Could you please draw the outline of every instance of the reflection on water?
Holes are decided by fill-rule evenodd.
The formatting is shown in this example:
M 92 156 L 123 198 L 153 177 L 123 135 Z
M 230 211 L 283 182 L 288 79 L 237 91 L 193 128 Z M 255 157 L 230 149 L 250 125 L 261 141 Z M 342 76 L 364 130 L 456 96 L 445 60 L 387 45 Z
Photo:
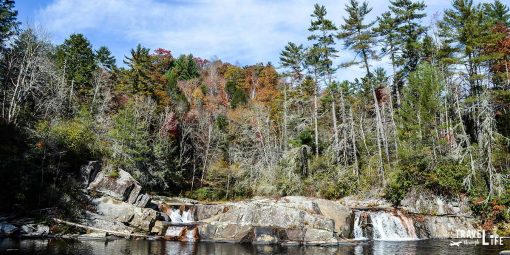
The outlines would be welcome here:
M 506 240 L 507 244 L 503 247 L 486 247 L 462 244 L 458 247 L 450 247 L 450 240 L 429 240 L 398 242 L 387 242 L 381 241 L 367 242 L 355 245 L 347 245 L 323 247 L 319 246 L 291 246 L 287 247 L 260 245 L 249 245 L 225 243 L 212 243 L 208 242 L 190 243 L 163 241 L 130 240 L 120 239 L 106 242 L 102 241 L 75 241 L 53 240 L 28 240 L 0 239 L 0 254 L 25 254 L 48 255 L 63 255 L 67 254 L 100 255 L 122 254 L 129 255 L 178 255 L 182 254 L 195 255 L 228 255 L 233 254 L 240 255 L 263 254 L 295 254 L 299 255 L 310 254 L 341 255 L 375 255 L 398 254 L 407 255 L 430 254 L 472 254 L 495 255 L 504 249 L 510 250 L 510 240 Z

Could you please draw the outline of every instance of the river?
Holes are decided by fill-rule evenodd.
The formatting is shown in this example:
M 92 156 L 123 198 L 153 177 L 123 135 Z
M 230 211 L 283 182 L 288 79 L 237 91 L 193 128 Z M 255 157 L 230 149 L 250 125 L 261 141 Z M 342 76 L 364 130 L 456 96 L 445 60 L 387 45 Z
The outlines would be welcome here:
M 221 255 L 284 254 L 298 255 L 303 254 L 348 255 L 376 255 L 397 254 L 408 255 L 427 254 L 470 254 L 495 255 L 505 249 L 510 250 L 510 240 L 503 246 L 482 246 L 471 244 L 461 244 L 457 246 L 450 246 L 450 240 L 430 240 L 391 242 L 387 241 L 375 241 L 354 245 L 346 245 L 325 247 L 317 246 L 293 246 L 289 247 L 260 245 L 248 245 L 228 243 L 212 243 L 208 242 L 186 243 L 167 241 L 130 240 L 122 239 L 106 241 L 100 241 L 39 240 L 31 239 L 19 240 L 6 238 L 0 240 L 0 254 L 7 254 L 11 255 L 20 254 L 49 255 L 114 255 L 118 254 L 129 255 L 176 255 L 180 254 L 195 255 Z

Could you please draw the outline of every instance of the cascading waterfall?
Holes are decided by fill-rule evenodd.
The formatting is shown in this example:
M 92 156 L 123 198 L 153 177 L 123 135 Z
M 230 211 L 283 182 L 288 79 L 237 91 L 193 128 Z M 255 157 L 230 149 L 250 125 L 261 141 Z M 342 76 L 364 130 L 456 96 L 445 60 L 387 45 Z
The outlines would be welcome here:
M 410 240 L 414 240 L 418 239 L 416 233 L 413 220 L 405 216 L 399 210 L 395 213 L 391 212 L 381 211 L 374 212 L 370 211 L 359 211 L 355 213 L 355 219 L 353 229 L 353 234 L 355 239 L 360 240 L 372 239 L 377 240 L 393 240 L 397 241 Z
M 194 222 L 194 219 L 193 214 L 194 212 L 193 208 L 190 208 L 190 209 L 182 211 L 182 215 L 180 209 L 172 209 L 171 213 L 169 216 L 172 223 L 187 223 Z

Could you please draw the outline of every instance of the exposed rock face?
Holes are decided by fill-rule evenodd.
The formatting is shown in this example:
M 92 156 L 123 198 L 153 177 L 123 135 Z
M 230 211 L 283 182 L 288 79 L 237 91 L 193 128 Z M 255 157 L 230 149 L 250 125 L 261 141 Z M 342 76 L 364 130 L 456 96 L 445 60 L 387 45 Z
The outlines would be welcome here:
M 131 227 L 136 228 L 145 232 L 150 232 L 158 216 L 158 212 L 152 209 L 148 208 L 141 208 L 125 202 L 119 201 L 109 197 L 101 197 L 103 198 L 94 199 L 93 202 L 96 206 L 97 213 L 103 217 L 103 219 L 107 219 L 120 222 L 128 225 Z
M 466 231 L 474 231 L 479 230 L 476 226 L 476 222 L 473 218 L 463 217 L 432 216 L 424 216 L 422 220 L 415 220 L 415 224 L 417 232 L 419 238 L 455 238 L 457 234 L 457 230 Z
M 95 179 L 97 175 L 101 170 L 101 163 L 98 161 L 89 161 L 87 165 L 83 165 L 80 170 L 82 180 L 86 188 L 94 179 Z
M 435 195 L 425 191 L 417 189 L 412 189 L 401 202 L 401 208 L 409 212 L 418 214 L 433 215 L 441 216 L 444 215 L 451 215 L 458 216 L 471 217 L 472 213 L 470 209 L 467 197 L 447 198 L 440 196 Z
M 208 215 L 212 216 L 203 220 L 204 224 L 200 226 L 199 231 L 202 239 L 217 241 L 273 243 L 278 242 L 293 242 L 313 244 L 332 244 L 338 242 L 337 238 L 344 230 L 348 232 L 350 210 L 336 202 L 323 200 L 318 204 L 315 199 L 301 197 L 285 197 L 278 200 L 263 198 L 257 198 L 249 201 L 233 203 L 229 203 L 222 205 L 211 205 L 209 210 L 207 205 L 197 206 L 197 214 L 199 219 Z M 339 221 L 337 228 L 335 220 Z M 321 210 L 321 205 L 324 211 L 324 215 Z M 335 210 L 339 210 L 335 215 Z
M 138 182 L 128 173 L 122 170 L 119 170 L 119 176 L 115 178 L 109 176 L 103 171 L 99 172 L 94 180 L 89 184 L 88 189 L 96 191 L 114 198 L 121 201 L 125 201 L 132 204 L 136 202 L 142 188 Z

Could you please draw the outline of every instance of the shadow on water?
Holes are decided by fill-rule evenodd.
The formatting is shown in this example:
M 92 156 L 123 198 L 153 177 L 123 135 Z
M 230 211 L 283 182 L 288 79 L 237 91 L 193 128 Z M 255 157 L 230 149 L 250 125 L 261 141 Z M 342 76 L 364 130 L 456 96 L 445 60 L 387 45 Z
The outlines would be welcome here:
M 375 255 L 398 254 L 407 255 L 430 254 L 470 254 L 495 255 L 504 249 L 510 250 L 510 239 L 505 246 L 494 246 L 490 247 L 471 244 L 467 245 L 450 246 L 450 240 L 429 240 L 398 242 L 386 242 L 380 241 L 368 242 L 356 245 L 347 245 L 323 247 L 319 246 L 290 246 L 286 247 L 280 246 L 235 244 L 229 243 L 212 243 L 208 242 L 190 243 L 163 241 L 130 240 L 120 239 L 106 242 L 102 241 L 80 241 L 58 240 L 30 240 L 0 239 L 0 254 L 68 255 L 66 254 L 101 255 L 121 254 L 130 255 L 178 255 L 182 254 L 191 255 L 228 255 L 233 254 L 240 255 L 263 254 L 295 254 L 299 255 L 310 254 L 341 255 Z

